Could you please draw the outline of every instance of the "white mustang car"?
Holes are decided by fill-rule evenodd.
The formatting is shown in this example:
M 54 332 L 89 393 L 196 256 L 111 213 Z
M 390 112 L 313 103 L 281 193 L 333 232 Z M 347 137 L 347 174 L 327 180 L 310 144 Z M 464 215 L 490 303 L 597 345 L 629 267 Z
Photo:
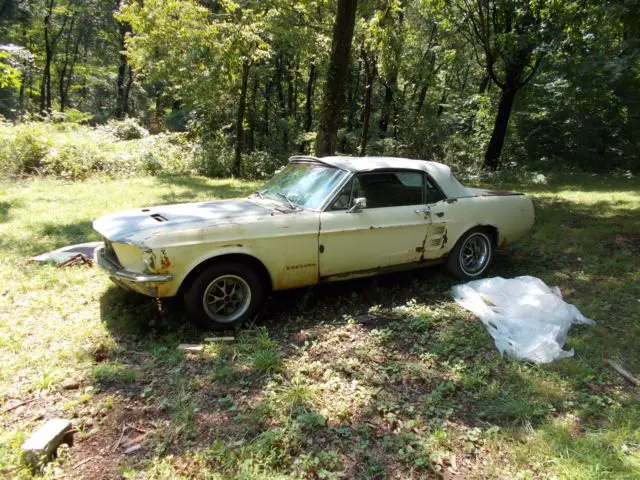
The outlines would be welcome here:
M 447 166 L 433 162 L 394 158 L 364 157 L 294 157 L 258 191 L 247 198 L 135 209 L 96 219 L 93 226 L 103 237 L 104 245 L 96 250 L 97 263 L 119 286 L 156 298 L 183 296 L 188 315 L 208 329 L 229 329 L 256 315 L 269 292 L 442 263 L 459 279 L 474 279 L 483 274 L 491 263 L 494 249 L 518 241 L 531 230 L 534 220 L 534 208 L 530 199 L 521 194 L 466 188 L 456 180 Z

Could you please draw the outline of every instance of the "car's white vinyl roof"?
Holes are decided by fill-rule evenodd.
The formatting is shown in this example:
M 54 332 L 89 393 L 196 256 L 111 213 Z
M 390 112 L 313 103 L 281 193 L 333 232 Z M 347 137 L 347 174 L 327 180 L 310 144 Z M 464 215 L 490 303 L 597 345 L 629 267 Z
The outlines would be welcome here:
M 427 172 L 439 186 L 448 198 L 454 198 L 468 196 L 470 193 L 453 175 L 450 168 L 446 165 L 437 162 L 393 157 L 359 157 L 337 156 L 324 157 L 320 158 L 312 157 L 297 156 L 290 159 L 290 161 L 301 161 L 308 160 L 321 162 L 339 168 L 353 172 L 364 172 L 377 170 L 394 169 L 402 169 L 421 170 Z

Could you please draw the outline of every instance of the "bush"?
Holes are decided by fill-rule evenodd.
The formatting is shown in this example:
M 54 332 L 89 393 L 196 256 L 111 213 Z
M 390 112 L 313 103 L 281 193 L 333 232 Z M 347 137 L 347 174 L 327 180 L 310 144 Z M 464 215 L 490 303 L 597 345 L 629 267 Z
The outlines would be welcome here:
M 0 128 L 0 168 L 3 174 L 10 175 L 36 174 L 40 172 L 43 160 L 49 151 L 50 145 L 40 126 L 35 124 L 29 124 L 15 128 L 5 124 Z
M 202 147 L 196 143 L 188 140 L 186 134 L 161 134 L 127 142 L 114 142 L 112 134 L 106 134 L 104 129 L 100 128 L 95 129 L 71 123 L 33 123 L 18 125 L 0 124 L 0 173 L 5 176 L 48 175 L 74 179 L 82 179 L 97 174 L 112 176 L 127 176 L 139 174 L 151 174 L 188 175 L 206 173 L 202 167 Z
M 223 133 L 219 132 L 215 132 L 201 140 L 200 147 L 197 153 L 199 174 L 200 173 L 210 177 L 228 177 L 232 175 L 234 156 L 233 150 L 227 141 Z
M 115 137 L 121 140 L 129 140 L 140 139 L 149 135 L 149 132 L 144 127 L 140 125 L 136 119 L 132 118 L 127 118 L 124 120 L 112 120 L 108 122 L 105 128 Z
M 259 179 L 270 177 L 287 162 L 274 155 L 264 151 L 255 151 L 242 156 L 242 174 L 244 178 Z

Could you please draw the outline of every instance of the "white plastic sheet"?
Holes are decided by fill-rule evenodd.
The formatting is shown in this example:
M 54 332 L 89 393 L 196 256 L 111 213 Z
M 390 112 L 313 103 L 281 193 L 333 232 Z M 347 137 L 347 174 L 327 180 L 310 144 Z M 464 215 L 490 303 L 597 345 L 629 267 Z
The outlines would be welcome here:
M 537 363 L 547 363 L 556 359 L 573 356 L 573 349 L 569 351 L 562 350 L 568 331 L 573 323 L 595 325 L 595 321 L 585 317 L 574 305 L 563 302 L 559 287 L 549 287 L 539 279 L 531 276 L 523 276 L 512 279 L 497 277 L 478 280 L 452 287 L 452 292 L 456 303 L 477 315 L 491 334 L 500 353 Z

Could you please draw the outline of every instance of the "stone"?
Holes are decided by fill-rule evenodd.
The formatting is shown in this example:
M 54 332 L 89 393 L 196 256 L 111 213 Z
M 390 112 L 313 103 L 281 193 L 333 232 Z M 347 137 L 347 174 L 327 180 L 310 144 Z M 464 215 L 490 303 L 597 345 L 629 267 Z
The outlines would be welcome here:
M 135 444 L 137 445 L 132 445 L 127 448 L 124 452 L 124 454 L 128 455 L 137 451 L 141 449 L 141 445 Z
M 204 338 L 205 342 L 231 342 L 235 341 L 235 337 L 229 336 L 220 336 L 216 337 L 210 337 Z
M 61 443 L 65 443 L 71 447 L 73 444 L 73 434 L 72 425 L 70 421 L 63 419 L 51 419 L 39 427 L 22 446 L 23 461 L 34 468 L 41 464 L 42 461 L 46 462 L 55 456 L 58 447 Z
M 194 344 L 179 344 L 177 348 L 184 351 L 191 353 L 198 353 L 203 351 L 203 347 L 202 345 Z
M 61 385 L 63 389 L 68 390 L 74 390 L 79 388 L 79 382 L 76 380 L 71 379 L 67 379 L 63 381 Z

